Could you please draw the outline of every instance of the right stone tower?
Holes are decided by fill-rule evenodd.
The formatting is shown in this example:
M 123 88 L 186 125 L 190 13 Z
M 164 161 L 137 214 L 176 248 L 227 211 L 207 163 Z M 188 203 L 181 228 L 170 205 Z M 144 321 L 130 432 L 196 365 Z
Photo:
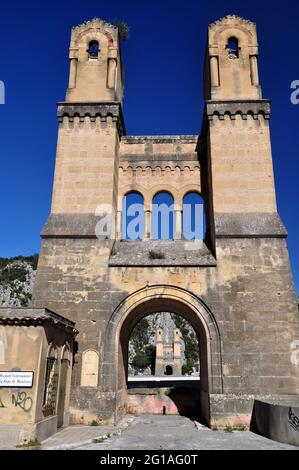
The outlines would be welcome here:
M 276 203 L 269 128 L 270 101 L 261 99 L 261 89 L 259 85 L 257 60 L 258 52 L 256 29 L 255 24 L 234 16 L 229 16 L 209 26 L 208 45 L 208 64 L 206 70 L 206 106 L 208 122 L 208 143 L 212 175 L 213 195 L 213 208 L 217 223 L 221 223 L 222 230 L 232 230 L 232 220 L 235 229 L 240 226 L 240 219 L 257 231 L 263 230 L 260 220 L 261 216 L 265 224 L 271 213 L 277 221 L 276 215 L 277 210 Z
M 209 26 L 205 71 L 205 112 L 202 135 L 198 146 L 202 172 L 202 185 L 206 192 L 210 245 L 217 259 L 217 274 L 214 281 L 217 285 L 218 295 L 212 294 L 213 286 L 208 289 L 214 300 L 214 308 L 219 311 L 218 324 L 222 331 L 223 390 L 226 398 L 219 407 L 219 397 L 211 396 L 210 409 L 214 423 L 221 422 L 223 417 L 229 422 L 232 416 L 250 416 L 250 398 L 260 396 L 264 399 L 275 396 L 276 401 L 299 394 L 299 377 L 295 351 L 299 332 L 298 313 L 286 242 L 287 233 L 277 212 L 269 125 L 270 113 L 270 100 L 263 99 L 258 74 L 258 43 L 255 23 L 236 16 L 227 16 Z

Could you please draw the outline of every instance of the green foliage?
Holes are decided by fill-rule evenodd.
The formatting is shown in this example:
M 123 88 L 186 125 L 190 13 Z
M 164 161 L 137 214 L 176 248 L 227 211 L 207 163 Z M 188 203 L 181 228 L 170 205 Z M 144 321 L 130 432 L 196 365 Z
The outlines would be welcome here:
M 131 338 L 130 338 L 135 348 L 135 350 L 142 350 L 147 343 L 148 345 L 149 339 L 149 324 L 148 319 L 144 318 L 137 324 L 132 333 Z
M 144 350 L 137 350 L 137 351 L 132 361 L 132 366 L 138 369 L 145 369 L 150 366 L 151 366 L 152 362 L 153 354 L 153 347 L 150 345 L 144 348 Z
M 157 252 L 152 250 L 150 251 L 149 252 L 149 258 L 153 260 L 165 259 L 165 257 L 164 253 L 160 252 Z
M 183 375 L 190 374 L 192 373 L 194 367 L 198 362 L 199 355 L 198 340 L 194 330 L 190 330 L 190 327 L 187 321 L 182 317 L 178 315 L 172 315 L 173 319 L 177 328 L 181 330 L 182 338 L 185 344 L 185 355 L 187 363 L 183 366 L 182 371 Z
M 25 282 L 26 280 L 27 271 L 25 267 L 23 266 L 15 265 L 11 265 L 13 266 L 7 266 L 0 271 L 0 283 L 4 285 L 8 285 L 12 282 L 17 280 L 21 282 Z
M 127 23 L 121 20 L 115 20 L 114 23 L 114 25 L 118 28 L 120 41 L 126 41 L 129 39 L 130 35 L 130 29 Z
M 130 340 L 133 345 L 135 353 L 131 364 L 134 368 L 143 370 L 152 365 L 154 359 L 155 353 L 155 347 L 149 343 L 151 334 L 152 333 L 150 327 L 148 320 L 144 318 L 137 324 L 132 333 Z
M 184 364 L 182 367 L 182 374 L 185 375 L 189 375 L 193 372 L 193 368 L 192 364 L 191 364 L 187 362 L 187 364 Z
M 29 440 L 29 441 L 24 443 L 24 444 L 17 445 L 16 447 L 19 448 L 23 448 L 36 447 L 41 445 L 41 444 L 37 439 L 36 437 L 34 440 Z
M 226 426 L 224 430 L 224 432 L 230 433 L 237 432 L 243 432 L 247 431 L 247 430 L 246 426 L 233 427 L 231 426 Z
M 113 247 L 111 251 L 111 255 L 112 257 L 117 255 L 117 251 L 115 247 Z
M 5 268 L 7 265 L 12 263 L 16 261 L 22 261 L 26 262 L 32 266 L 33 270 L 36 270 L 39 256 L 38 254 L 34 254 L 34 255 L 28 257 L 22 256 L 18 256 L 11 258 L 1 258 L 0 256 L 0 269 L 3 268 Z
M 26 283 L 27 279 L 28 271 L 28 265 L 32 267 L 33 271 L 37 269 L 38 258 L 38 254 L 29 257 L 19 256 L 11 258 L 0 258 L 0 285 L 5 289 L 10 287 L 13 297 L 19 299 L 21 307 L 27 307 L 30 303 L 32 297 L 31 293 L 25 291 L 23 283 Z M 21 285 L 18 283 L 22 283 Z
M 224 432 L 229 433 L 233 433 L 233 428 L 230 426 L 226 426 L 224 430 Z
M 102 421 L 100 419 L 96 419 L 95 421 L 95 419 L 91 421 L 90 426 L 100 426 L 102 425 Z

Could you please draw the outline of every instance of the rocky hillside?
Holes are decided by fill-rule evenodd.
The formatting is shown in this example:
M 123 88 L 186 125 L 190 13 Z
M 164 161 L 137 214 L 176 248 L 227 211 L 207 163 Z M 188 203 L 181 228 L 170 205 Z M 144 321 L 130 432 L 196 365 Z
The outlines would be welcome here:
M 5 307 L 25 307 L 30 306 L 38 259 L 38 255 L 34 255 L 29 257 L 25 257 L 21 256 L 13 258 L 0 258 L 0 306 Z

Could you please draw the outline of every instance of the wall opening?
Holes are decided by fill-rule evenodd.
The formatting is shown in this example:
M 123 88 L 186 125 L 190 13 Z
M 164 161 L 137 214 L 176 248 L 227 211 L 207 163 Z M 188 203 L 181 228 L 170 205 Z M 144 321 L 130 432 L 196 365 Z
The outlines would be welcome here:
M 175 231 L 175 224 L 174 201 L 173 196 L 167 192 L 158 192 L 154 197 L 152 203 L 151 237 L 154 240 L 173 240 Z
M 239 42 L 237 38 L 235 37 L 230 37 L 228 40 L 226 48 L 228 52 L 228 57 L 234 59 L 239 58 L 239 50 L 240 50 L 239 46 Z
M 44 416 L 50 416 L 55 415 L 56 411 L 57 396 L 58 380 L 58 355 L 56 346 L 50 343 L 48 351 L 46 364 L 45 383 L 44 389 L 43 404 L 42 408 Z
M 100 49 L 99 42 L 95 40 L 91 40 L 93 41 L 90 41 L 89 46 L 87 51 L 88 53 L 88 57 L 91 59 L 97 59 L 99 55 Z
M 206 235 L 206 222 L 204 201 L 200 194 L 196 192 L 189 192 L 184 196 L 183 201 L 182 230 L 184 239 L 189 241 L 194 240 L 204 240 Z
M 182 288 L 166 285 L 154 285 L 145 287 L 134 292 L 123 299 L 113 313 L 108 324 L 105 336 L 102 369 L 102 382 L 101 387 L 104 392 L 113 393 L 114 421 L 118 422 L 129 410 L 128 400 L 130 391 L 128 372 L 129 362 L 129 341 L 132 333 L 138 322 L 152 314 L 157 313 L 169 312 L 178 315 L 188 322 L 193 328 L 197 338 L 199 350 L 199 387 L 193 395 L 198 395 L 198 404 L 196 408 L 196 415 L 209 425 L 211 421 L 210 408 L 210 396 L 214 394 L 219 395 L 223 394 L 222 354 L 220 332 L 214 316 L 206 304 L 192 293 Z
M 82 357 L 81 380 L 81 387 L 97 387 L 98 385 L 99 358 L 99 352 L 93 349 L 89 349 L 82 352 Z
M 165 368 L 165 375 L 168 376 L 173 376 L 173 367 L 169 365 L 168 364 Z
M 135 240 L 142 240 L 144 236 L 145 226 L 144 197 L 139 193 L 134 191 L 129 193 L 125 195 L 123 199 L 122 220 L 122 239 L 134 241 Z
M 126 384 L 128 396 L 128 412 L 134 414 L 161 414 L 178 415 L 197 417 L 201 416 L 200 391 L 200 335 L 186 319 L 177 313 L 165 312 L 156 312 L 143 317 L 132 329 L 130 335 L 123 339 L 124 366 L 126 371 Z

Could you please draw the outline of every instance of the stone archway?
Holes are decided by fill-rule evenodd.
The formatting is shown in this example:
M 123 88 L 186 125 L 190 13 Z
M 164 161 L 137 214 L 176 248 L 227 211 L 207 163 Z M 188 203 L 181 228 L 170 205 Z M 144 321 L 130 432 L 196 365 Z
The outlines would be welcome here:
M 201 363 L 201 390 L 200 394 L 201 412 L 206 421 L 210 422 L 209 398 L 211 394 L 223 394 L 222 376 L 221 345 L 219 330 L 215 319 L 212 313 L 200 299 L 188 291 L 177 287 L 157 285 L 158 286 L 148 286 L 135 292 L 124 299 L 114 312 L 107 326 L 104 349 L 104 359 L 102 371 L 103 385 L 103 392 L 115 398 L 115 421 L 119 420 L 126 411 L 127 395 L 126 379 L 127 375 L 127 352 L 129 337 L 137 323 L 143 318 L 153 313 L 168 311 L 182 316 L 192 325 L 199 338 Z

